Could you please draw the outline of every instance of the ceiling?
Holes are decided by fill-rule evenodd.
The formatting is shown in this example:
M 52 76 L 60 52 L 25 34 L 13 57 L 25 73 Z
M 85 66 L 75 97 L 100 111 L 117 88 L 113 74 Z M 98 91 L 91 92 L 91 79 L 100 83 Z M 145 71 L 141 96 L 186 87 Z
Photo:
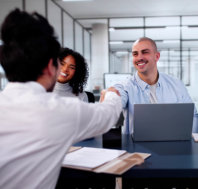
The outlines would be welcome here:
M 77 18 L 97 18 L 116 17 L 120 17 L 143 16 L 153 16 L 182 15 L 194 15 L 198 14 L 198 0 L 96 0 L 88 1 L 68 2 L 64 2 L 61 0 L 54 0 L 69 13 L 72 17 Z
M 170 25 L 174 18 L 170 16 L 191 15 L 198 15 L 198 0 L 93 0 L 85 1 L 69 2 L 65 2 L 61 0 L 52 0 L 61 7 L 69 14 L 87 29 L 91 29 L 94 24 L 100 23 L 104 24 L 108 24 L 107 18 L 114 18 L 114 23 L 116 19 L 116 23 L 115 25 L 111 26 L 111 19 L 108 26 L 117 28 L 116 25 L 117 24 L 120 25 L 116 30 L 110 33 L 109 38 L 110 42 L 124 42 L 121 44 L 114 44 L 110 43 L 110 49 L 115 50 L 122 50 L 122 49 L 130 51 L 132 42 L 139 38 L 143 36 L 143 29 L 138 29 L 130 28 L 132 23 L 137 21 L 134 19 L 139 19 L 139 23 L 144 22 L 142 17 L 157 17 L 168 16 L 171 18 L 165 21 Z M 156 40 L 158 46 L 162 48 L 166 48 L 168 46 L 169 49 L 180 48 L 180 44 L 178 41 L 180 34 L 180 28 L 174 28 L 174 23 L 168 28 L 162 28 L 157 31 L 156 29 L 150 29 L 146 32 L 146 36 L 150 37 Z M 191 41 L 184 41 L 183 46 L 189 47 L 189 46 L 198 48 L 198 28 L 194 28 L 190 28 L 184 29 L 185 35 L 188 35 Z M 23 1 L 21 0 L 1 0 L 1 7 L 8 5 L 12 3 L 12 8 L 15 3 Z M 153 24 L 158 25 L 166 23 L 161 17 L 156 20 L 152 21 L 152 26 Z M 122 26 L 121 22 L 119 23 L 119 18 L 123 18 L 128 21 L 124 21 L 125 26 L 121 28 Z M 162 38 L 168 40 L 175 40 L 175 42 L 169 43 L 163 43 Z M 0 12 L 0 23 L 3 16 L 3 8 Z M 198 23 L 198 17 L 195 17 L 194 23 Z M 181 18 L 178 16 L 176 22 Z M 133 21 L 129 19 L 133 16 Z M 143 27 L 143 24 L 138 25 Z M 128 25 L 125 29 L 124 27 L 128 24 Z
M 108 20 L 106 18 L 118 18 L 115 23 L 119 25 L 119 18 L 129 19 L 128 21 L 124 21 L 130 24 L 135 22 L 130 20 L 132 16 L 133 19 L 138 17 L 142 19 L 142 23 L 144 22 L 142 17 L 147 17 L 146 24 L 149 20 L 148 16 L 152 18 L 151 24 L 153 27 L 153 24 L 157 26 L 163 25 L 169 25 L 172 27 L 162 28 L 158 30 L 154 29 L 148 29 L 145 35 L 152 38 L 152 39 L 156 40 L 158 47 L 162 48 L 179 49 L 181 44 L 178 42 L 180 38 L 180 28 L 175 26 L 171 22 L 180 23 L 180 17 L 175 18 L 170 16 L 178 16 L 185 15 L 187 16 L 198 15 L 198 0 L 93 0 L 85 1 L 69 2 L 65 2 L 61 0 L 53 0 L 58 4 L 68 13 L 86 28 L 91 30 L 93 24 L 102 23 L 108 24 Z M 117 51 L 120 50 L 129 50 L 130 52 L 132 42 L 139 38 L 143 36 L 144 29 L 137 29 L 126 27 L 119 28 L 120 26 L 114 32 L 110 32 L 110 41 L 121 41 L 125 43 L 119 44 L 110 44 L 110 49 Z M 191 41 L 198 38 L 198 28 L 188 28 L 184 30 L 185 35 L 189 35 Z M 183 42 L 183 47 L 187 47 L 192 46 L 192 42 Z M 164 43 L 160 38 L 168 40 L 173 40 L 176 42 Z M 170 18 L 163 20 L 163 18 L 154 19 L 151 17 L 161 17 L 166 16 L 170 17 Z M 198 49 L 197 40 L 196 40 L 195 45 Z M 111 19 L 110 19 L 109 23 L 110 23 L 109 27 L 111 27 Z M 198 18 L 194 17 L 193 20 L 198 20 Z M 198 21 L 194 22 L 198 25 Z M 143 28 L 143 24 L 140 26 Z

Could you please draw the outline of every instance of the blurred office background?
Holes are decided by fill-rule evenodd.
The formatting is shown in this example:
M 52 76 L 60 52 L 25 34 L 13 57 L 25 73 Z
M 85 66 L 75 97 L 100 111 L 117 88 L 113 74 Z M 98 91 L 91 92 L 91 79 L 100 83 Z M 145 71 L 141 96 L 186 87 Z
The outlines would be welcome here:
M 104 88 L 105 80 L 105 75 L 111 75 L 121 76 L 131 74 L 135 72 L 132 62 L 131 48 L 134 41 L 140 37 L 146 36 L 151 38 L 156 41 L 158 48 L 161 53 L 161 57 L 158 63 L 159 71 L 172 75 L 182 80 L 186 86 L 198 109 L 198 16 L 198 2 L 195 0 L 142 0 L 137 1 L 131 0 L 70 0 L 66 1 L 60 0 L 0 0 L 0 25 L 9 11 L 17 7 L 30 12 L 36 11 L 46 17 L 54 28 L 58 39 L 62 46 L 71 48 L 84 55 L 88 63 L 90 73 L 87 90 L 97 92 Z M 2 68 L 0 66 L 0 88 L 3 89 L 7 82 Z

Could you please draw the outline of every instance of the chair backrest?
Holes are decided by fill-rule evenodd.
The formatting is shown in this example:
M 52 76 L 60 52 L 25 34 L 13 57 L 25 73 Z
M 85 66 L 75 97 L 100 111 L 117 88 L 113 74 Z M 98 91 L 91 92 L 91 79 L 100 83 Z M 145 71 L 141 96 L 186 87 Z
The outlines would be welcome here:
M 89 104 L 90 103 L 95 103 L 95 98 L 93 93 L 86 91 L 85 91 L 88 97 Z

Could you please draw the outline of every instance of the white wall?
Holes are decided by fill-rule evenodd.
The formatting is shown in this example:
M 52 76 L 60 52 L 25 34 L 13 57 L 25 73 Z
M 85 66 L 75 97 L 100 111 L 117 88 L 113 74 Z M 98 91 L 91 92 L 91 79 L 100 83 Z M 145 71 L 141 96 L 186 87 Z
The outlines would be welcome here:
M 63 13 L 63 30 L 64 28 L 63 37 L 64 37 L 63 42 L 63 46 L 66 47 L 73 49 L 74 47 L 74 34 L 73 23 L 73 19 L 65 13 Z
M 18 8 L 22 9 L 22 0 L 0 0 L 0 25 L 1 25 L 6 15 L 12 10 L 16 8 Z
M 90 46 L 91 42 L 91 35 L 86 31 L 84 31 L 84 56 L 87 62 L 89 71 L 89 75 L 90 75 L 90 70 L 92 70 L 91 57 L 91 44 Z M 90 91 L 92 90 L 91 85 L 91 76 L 89 76 L 87 84 L 86 89 L 86 90 Z
M 75 22 L 75 26 L 74 24 L 75 28 L 75 50 L 81 54 L 83 55 L 83 28 L 79 24 Z
M 33 0 L 35 1 L 31 0 L 26 0 L 25 3 L 25 7 L 26 11 L 31 12 L 35 11 L 44 16 L 45 18 L 45 0 Z
M 50 0 L 48 0 L 48 20 L 50 24 L 54 27 L 56 35 L 60 44 L 62 44 L 62 40 L 61 25 L 61 9 Z

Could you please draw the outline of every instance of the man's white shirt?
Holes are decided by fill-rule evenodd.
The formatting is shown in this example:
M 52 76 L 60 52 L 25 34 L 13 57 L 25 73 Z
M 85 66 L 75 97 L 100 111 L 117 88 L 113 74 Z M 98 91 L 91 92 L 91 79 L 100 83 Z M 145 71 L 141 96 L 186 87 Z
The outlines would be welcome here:
M 57 180 L 64 155 L 71 145 L 81 140 L 94 136 L 99 135 L 110 129 L 116 122 L 119 117 L 122 107 L 120 97 L 112 92 L 108 92 L 103 103 L 90 104 L 82 102 L 78 99 L 66 97 L 61 97 L 53 93 L 47 93 L 43 86 L 42 86 L 36 82 L 29 82 L 25 83 L 9 83 L 0 95 L 0 121 L 1 119 L 0 129 L 0 188 L 6 189 L 15 188 L 34 188 L 49 189 L 54 188 Z

